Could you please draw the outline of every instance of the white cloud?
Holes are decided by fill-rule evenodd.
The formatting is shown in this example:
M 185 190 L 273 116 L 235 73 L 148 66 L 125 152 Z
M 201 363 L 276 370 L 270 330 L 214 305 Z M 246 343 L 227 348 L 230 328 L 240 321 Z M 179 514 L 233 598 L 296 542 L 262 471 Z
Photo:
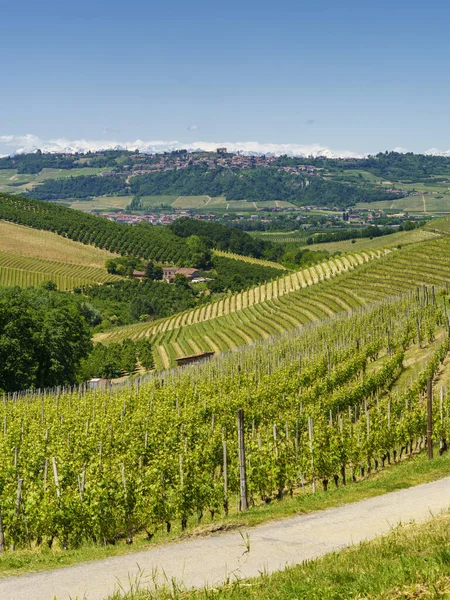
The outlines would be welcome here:
M 450 157 L 450 150 L 445 150 L 447 151 L 436 149 L 437 148 L 432 148 L 430 149 L 425 151 L 424 154 L 426 155 L 441 156 Z
M 83 139 L 70 140 L 66 138 L 54 138 L 46 139 L 30 134 L 25 135 L 0 135 L 0 147 L 11 149 L 10 154 L 17 153 L 32 152 L 39 149 L 45 152 L 65 152 L 69 153 L 94 151 L 109 149 L 124 149 L 133 150 L 137 149 L 145 153 L 158 153 L 180 149 L 213 151 L 218 147 L 225 147 L 232 152 L 241 152 L 251 154 L 265 154 L 299 156 L 357 157 L 361 154 L 347 150 L 331 150 L 319 144 L 304 145 L 300 144 L 288 144 L 264 143 L 252 141 L 248 142 L 231 142 L 227 141 L 209 142 L 200 141 L 188 142 L 158 140 L 146 141 L 139 139 L 132 141 L 99 140 Z M 194 130 L 198 127 L 192 124 L 188 129 Z
M 56 153 L 61 152 L 71 153 L 115 149 L 139 150 L 144 153 L 159 153 L 180 149 L 213 151 L 218 147 L 225 147 L 232 152 L 240 152 L 248 154 L 263 154 L 299 156 L 353 157 L 362 157 L 368 155 L 345 149 L 332 149 L 325 147 L 318 143 L 312 144 L 291 144 L 263 143 L 254 141 L 240 142 L 231 142 L 227 141 L 209 142 L 200 141 L 188 142 L 158 140 L 146 141 L 139 139 L 129 141 L 80 139 L 54 138 L 44 139 L 32 134 L 23 135 L 0 135 L 0 156 L 17 153 L 32 152 L 40 149 L 44 152 Z M 433 148 L 424 152 L 424 154 L 450 156 L 450 150 L 443 151 Z M 397 146 L 394 151 L 405 153 L 407 149 Z M 188 129 L 194 131 L 199 127 L 192 124 Z M 114 129 L 107 132 L 113 133 Z
M 189 131 L 195 131 L 199 129 L 199 126 L 195 124 L 192 124 L 187 127 L 188 132 Z

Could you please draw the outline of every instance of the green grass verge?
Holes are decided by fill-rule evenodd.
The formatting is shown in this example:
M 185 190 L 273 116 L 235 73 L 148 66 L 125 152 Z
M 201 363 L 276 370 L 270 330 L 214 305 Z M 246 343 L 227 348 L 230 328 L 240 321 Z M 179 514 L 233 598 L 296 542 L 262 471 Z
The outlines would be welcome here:
M 26 549 L 0 553 L 0 577 L 15 576 L 52 569 L 147 549 L 166 542 L 180 540 L 230 529 L 255 526 L 269 521 L 339 506 L 428 482 L 438 480 L 450 474 L 450 454 L 428 461 L 424 452 L 382 470 L 358 482 L 324 492 L 312 494 L 309 486 L 292 497 L 251 508 L 245 513 L 233 513 L 231 505 L 229 516 L 206 522 L 200 526 L 192 518 L 186 532 L 182 534 L 178 524 L 173 527 L 170 535 L 162 531 L 157 531 L 151 542 L 147 541 L 145 535 L 136 535 L 131 547 L 121 540 L 114 545 L 102 547 L 88 544 L 65 551 L 58 547 L 50 549 L 46 547 Z

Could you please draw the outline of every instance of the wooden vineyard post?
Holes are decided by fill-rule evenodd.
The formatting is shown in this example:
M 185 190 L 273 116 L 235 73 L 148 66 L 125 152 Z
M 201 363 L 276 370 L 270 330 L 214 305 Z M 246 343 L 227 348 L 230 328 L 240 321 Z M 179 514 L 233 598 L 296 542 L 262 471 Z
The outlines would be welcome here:
M 56 490 L 56 494 L 59 499 L 60 497 L 60 493 L 59 482 L 57 466 L 55 457 L 52 457 L 52 461 L 54 477 L 54 481 Z
M 2 511 L 0 506 L 0 553 L 4 552 L 5 548 L 5 540 L 3 526 L 2 515 Z
M 311 417 L 308 417 L 308 432 L 310 448 L 311 460 L 312 485 L 312 492 L 315 493 L 316 491 L 316 484 L 314 468 L 314 464 L 313 441 L 313 421 Z
M 433 459 L 432 432 L 432 410 L 433 398 L 432 379 L 430 376 L 427 381 L 427 442 L 428 460 Z
M 225 433 L 223 430 L 222 434 L 223 442 L 223 476 L 224 498 L 224 511 L 227 516 L 228 514 L 228 476 L 227 453 L 227 445 L 225 437 Z
M 246 468 L 245 450 L 244 427 L 244 413 L 243 409 L 238 409 L 238 445 L 239 465 L 240 487 L 240 508 L 242 512 L 248 509 L 247 489 Z

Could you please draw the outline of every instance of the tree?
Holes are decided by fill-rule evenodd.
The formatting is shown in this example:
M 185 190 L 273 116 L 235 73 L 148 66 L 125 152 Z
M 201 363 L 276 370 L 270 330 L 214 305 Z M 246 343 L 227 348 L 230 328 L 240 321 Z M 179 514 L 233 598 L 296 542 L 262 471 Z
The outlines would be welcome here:
M 43 289 L 50 291 L 56 291 L 57 289 L 57 284 L 52 280 L 47 280 L 43 282 L 42 282 L 40 286 Z
M 198 268 L 206 269 L 210 267 L 211 265 L 212 254 L 206 243 L 204 239 L 197 235 L 192 235 L 188 237 L 186 242 L 190 253 L 190 260 L 192 265 Z
M 146 277 L 152 280 L 162 280 L 163 278 L 163 270 L 162 268 L 151 261 L 150 260 L 146 266 L 145 271 L 145 273 Z
M 18 391 L 23 389 L 53 387 L 61 385 L 71 385 L 76 383 L 80 362 L 90 351 L 92 347 L 90 330 L 75 298 L 69 295 L 41 288 L 35 289 L 3 288 L 0 292 L 0 388 L 9 391 Z
M 178 272 L 173 279 L 173 284 L 178 288 L 182 289 L 186 289 L 190 287 L 189 284 L 189 280 L 183 274 L 179 273 Z
M 146 340 L 143 340 L 136 343 L 137 350 L 137 354 L 139 361 L 143 367 L 147 370 L 154 368 L 154 364 L 153 351 L 152 346 L 150 341 Z

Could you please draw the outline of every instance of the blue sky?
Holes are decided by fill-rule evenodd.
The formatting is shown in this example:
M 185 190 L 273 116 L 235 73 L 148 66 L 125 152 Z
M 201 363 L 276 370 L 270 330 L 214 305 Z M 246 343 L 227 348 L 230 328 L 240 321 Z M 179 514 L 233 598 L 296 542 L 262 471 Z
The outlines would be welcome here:
M 177 141 L 188 144 L 196 142 L 253 142 L 330 148 L 334 151 L 372 152 L 399 147 L 414 151 L 450 149 L 450 71 L 449 2 L 432 0 L 420 4 L 414 0 L 318 2 L 279 0 L 209 2 L 190 0 L 120 2 L 99 0 L 80 0 L 75 3 L 27 0 L 3 6 L 0 27 L 2 89 L 0 93 L 0 154 L 23 147 L 81 140 L 89 142 Z

